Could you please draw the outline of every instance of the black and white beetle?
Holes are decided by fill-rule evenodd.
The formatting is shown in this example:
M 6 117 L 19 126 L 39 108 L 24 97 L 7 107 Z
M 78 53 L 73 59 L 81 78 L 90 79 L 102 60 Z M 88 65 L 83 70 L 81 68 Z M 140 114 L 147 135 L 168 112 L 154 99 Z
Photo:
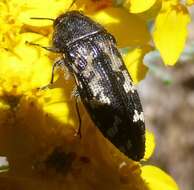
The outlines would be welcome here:
M 145 127 L 143 113 L 141 103 L 138 94 L 133 85 L 132 81 L 121 56 L 116 46 L 115 38 L 110 34 L 100 25 L 84 15 L 77 11 L 70 11 L 59 16 L 54 21 L 53 47 L 49 48 L 43 47 L 49 50 L 54 51 L 62 54 L 62 58 L 53 64 L 53 71 L 56 65 L 67 67 L 74 77 L 77 85 L 77 91 L 84 105 L 93 121 L 103 134 L 107 138 L 123 153 L 134 160 L 138 161 L 144 156 L 145 146 Z M 53 76 L 51 82 L 53 81 Z

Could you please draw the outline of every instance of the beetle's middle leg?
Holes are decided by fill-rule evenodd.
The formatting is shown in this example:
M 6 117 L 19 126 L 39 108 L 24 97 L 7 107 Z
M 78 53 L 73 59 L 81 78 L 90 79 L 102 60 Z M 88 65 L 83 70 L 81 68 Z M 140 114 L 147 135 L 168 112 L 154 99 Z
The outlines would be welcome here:
M 79 126 L 78 124 L 78 129 L 76 133 L 77 136 L 78 134 L 81 139 L 81 128 L 82 122 L 80 112 L 78 103 L 79 99 L 80 98 L 76 96 L 75 99 L 75 105 L 78 118 Z

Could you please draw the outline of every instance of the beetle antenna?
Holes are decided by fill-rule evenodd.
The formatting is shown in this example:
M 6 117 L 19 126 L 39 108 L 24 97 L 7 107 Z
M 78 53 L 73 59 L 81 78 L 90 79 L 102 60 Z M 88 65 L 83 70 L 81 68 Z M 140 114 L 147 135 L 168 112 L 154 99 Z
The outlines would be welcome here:
M 36 17 L 30 17 L 30 19 L 35 19 L 44 20 L 48 20 L 55 21 L 55 19 L 49 18 Z
M 30 19 L 35 19 L 39 20 L 37 19 L 42 20 L 50 20 L 54 22 L 56 20 L 51 18 L 35 17 L 30 17 Z M 68 9 L 68 12 L 74 4 L 77 0 L 73 0 Z
M 77 0 L 73 0 L 68 9 L 66 10 L 69 11 L 70 10 Z

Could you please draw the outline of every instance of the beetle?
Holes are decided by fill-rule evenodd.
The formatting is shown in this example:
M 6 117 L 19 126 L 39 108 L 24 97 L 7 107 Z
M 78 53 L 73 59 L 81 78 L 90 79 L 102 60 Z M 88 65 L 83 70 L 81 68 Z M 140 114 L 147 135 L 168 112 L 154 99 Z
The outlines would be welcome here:
M 105 28 L 88 17 L 78 11 L 69 11 L 55 18 L 53 25 L 54 29 L 52 40 L 52 47 L 42 47 L 48 50 L 62 54 L 62 58 L 56 61 L 53 66 L 53 71 L 56 67 L 57 66 L 66 67 L 73 76 L 77 86 L 77 91 L 82 101 L 92 120 L 106 138 L 110 140 L 117 148 L 127 156 L 138 162 L 144 156 L 145 148 L 145 126 L 143 112 L 141 102 L 138 94 L 132 82 L 132 80 L 119 51 L 116 46 L 116 40 Z M 51 84 L 53 81 L 53 72 L 52 72 Z

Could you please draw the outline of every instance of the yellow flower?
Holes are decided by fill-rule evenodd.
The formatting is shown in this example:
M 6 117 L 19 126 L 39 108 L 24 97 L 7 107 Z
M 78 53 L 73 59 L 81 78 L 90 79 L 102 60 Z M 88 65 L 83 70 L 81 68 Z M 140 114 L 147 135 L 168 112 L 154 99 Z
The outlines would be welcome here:
M 158 168 L 154 166 L 148 165 L 150 166 L 146 166 L 142 167 L 142 176 L 145 181 L 145 183 L 146 181 L 150 190 L 160 189 L 177 190 L 179 189 L 177 185 L 172 179 L 171 177 L 164 172 Z
M 155 20 L 153 23 L 154 28 L 153 31 L 153 40 L 155 44 L 156 48 L 160 53 L 163 60 L 166 65 L 174 65 L 178 60 L 184 48 L 187 37 L 188 30 L 187 28 L 190 21 L 190 17 L 189 12 L 187 6 L 193 5 L 193 0 L 188 0 L 183 3 L 185 1 L 175 0 L 149 0 L 145 1 L 135 0 L 124 0 L 123 6 L 131 13 L 135 13 L 143 19 L 149 21 L 150 19 Z
M 163 59 L 165 64 L 170 65 L 174 65 L 177 61 L 184 48 L 186 39 L 187 37 L 187 26 L 190 21 L 190 17 L 186 6 L 176 1 L 177 2 L 169 1 L 163 1 L 161 10 L 157 16 L 153 35 L 154 41 Z
M 129 8 L 129 12 L 134 13 L 138 13 L 143 12 L 149 9 L 155 4 L 157 0 L 126 0 L 125 2 L 124 0 L 124 5 L 128 10 Z
M 148 31 L 146 26 L 146 22 L 145 22 L 137 16 L 133 14 L 131 14 L 124 9 L 122 8 L 121 8 L 110 7 L 99 11 L 94 15 L 92 15 L 92 18 L 103 25 L 110 33 L 114 35 L 118 42 L 118 46 L 122 48 L 123 47 L 131 47 L 142 46 L 147 45 L 150 39 L 150 35 Z
M 143 59 L 144 55 L 152 49 L 150 46 L 145 46 L 142 48 L 135 48 L 131 50 L 124 56 L 124 60 L 128 69 L 131 74 L 131 76 L 135 84 L 142 80 L 144 77 L 145 79 L 145 74 L 146 74 L 148 69 L 143 63 Z
M 39 90 L 38 88 L 48 84 L 51 76 L 52 64 L 56 56 L 46 50 L 26 44 L 26 41 L 37 43 L 47 46 L 49 43 L 52 22 L 44 20 L 32 20 L 31 17 L 55 18 L 69 8 L 73 1 L 47 0 L 40 1 L 36 0 L 11 0 L 0 3 L 0 20 L 1 24 L 0 33 L 1 48 L 0 59 L 0 154 L 7 157 L 9 164 L 9 171 L 0 173 L 0 189 L 57 189 L 82 189 L 86 190 L 95 189 L 130 190 L 128 189 L 146 190 L 161 187 L 167 188 L 171 185 L 172 189 L 177 189 L 172 179 L 159 170 L 150 171 L 138 163 L 131 160 L 124 155 L 107 140 L 103 136 L 91 121 L 85 110 L 79 102 L 80 111 L 82 118 L 82 137 L 76 136 L 79 121 L 75 105 L 75 99 L 71 97 L 74 86 L 73 79 L 65 80 L 62 72 L 58 71 L 55 76 L 55 83 L 50 89 L 44 90 Z M 90 9 L 91 1 L 83 1 L 85 6 L 79 8 L 83 10 L 88 9 L 88 15 L 100 22 L 101 20 L 107 30 L 115 35 L 118 41 L 119 47 L 126 47 L 130 49 L 125 58 L 127 66 L 136 83 L 144 77 L 147 69 L 143 64 L 143 56 L 152 49 L 148 44 L 150 39 L 150 35 L 146 27 L 146 23 L 136 15 L 129 13 L 125 9 L 112 7 L 112 3 L 103 1 L 94 2 L 95 7 Z M 145 160 L 149 158 L 153 152 L 154 148 L 154 139 L 152 134 L 147 133 L 146 149 Z M 161 174 L 157 181 L 154 180 L 155 176 L 150 172 L 156 172 L 153 174 Z M 150 1 L 148 6 L 142 8 L 146 10 L 154 3 Z M 79 6 L 78 2 L 72 6 Z
M 145 146 L 146 148 L 144 157 L 144 161 L 148 160 L 152 155 L 154 153 L 155 145 L 155 141 L 154 134 L 148 131 L 146 131 L 146 142 Z

